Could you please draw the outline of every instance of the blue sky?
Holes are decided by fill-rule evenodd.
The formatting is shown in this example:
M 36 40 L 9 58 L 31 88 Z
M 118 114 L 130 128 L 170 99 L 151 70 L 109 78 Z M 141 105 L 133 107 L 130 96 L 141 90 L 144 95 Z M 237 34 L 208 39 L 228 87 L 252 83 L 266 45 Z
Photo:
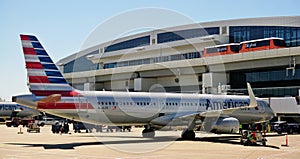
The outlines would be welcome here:
M 0 81 L 0 97 L 10 101 L 11 96 L 29 92 L 26 83 L 27 78 L 26 75 L 25 64 L 21 49 L 21 44 L 19 38 L 20 33 L 34 34 L 38 37 L 48 52 L 55 62 L 62 58 L 80 50 L 81 47 L 88 35 L 100 24 L 119 14 L 136 9 L 149 8 L 153 8 L 168 9 L 188 17 L 196 22 L 201 22 L 241 18 L 279 16 L 300 16 L 300 1 L 296 0 L 256 0 L 246 1 L 238 0 L 216 1 L 212 0 L 208 1 L 194 0 L 153 0 L 149 1 L 143 0 L 113 0 L 109 1 L 91 0 L 82 1 L 76 0 L 67 0 L 63 1 L 59 0 L 44 1 L 36 0 L 0 0 L 0 36 L 1 34 L 0 43 L 0 68 L 1 72 Z M 133 21 L 137 19 L 124 19 L 129 21 Z M 176 24 L 181 24 L 180 19 Z

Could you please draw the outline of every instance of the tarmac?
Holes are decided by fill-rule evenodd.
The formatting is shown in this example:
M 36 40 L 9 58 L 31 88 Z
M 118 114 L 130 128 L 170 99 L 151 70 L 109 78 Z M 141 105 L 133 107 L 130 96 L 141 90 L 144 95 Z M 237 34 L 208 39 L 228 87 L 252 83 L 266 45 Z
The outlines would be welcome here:
M 121 159 L 131 159 L 144 158 L 148 159 L 165 158 L 180 159 L 184 158 L 227 159 L 285 159 L 299 159 L 300 153 L 300 135 L 288 135 L 288 146 L 286 146 L 286 136 L 273 133 L 267 134 L 267 146 L 258 145 L 256 146 L 244 146 L 240 144 L 239 135 L 224 135 L 208 134 L 197 132 L 195 141 L 184 141 L 180 139 L 181 131 L 156 131 L 156 138 L 152 139 L 145 139 L 141 137 L 142 128 L 133 128 L 131 132 L 103 132 L 83 133 L 53 134 L 51 131 L 51 126 L 47 125 L 41 128 L 41 133 L 28 133 L 26 128 L 21 127 L 15 128 L 12 127 L 8 128 L 4 125 L 0 125 L 0 157 L 6 159 L 45 158 L 82 159 L 80 158 Z

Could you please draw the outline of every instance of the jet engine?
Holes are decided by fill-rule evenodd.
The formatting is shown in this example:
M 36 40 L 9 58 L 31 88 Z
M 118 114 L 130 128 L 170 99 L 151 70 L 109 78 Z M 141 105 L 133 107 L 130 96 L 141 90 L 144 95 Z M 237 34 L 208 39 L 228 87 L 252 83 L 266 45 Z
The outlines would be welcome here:
M 220 118 L 214 123 L 210 122 L 205 122 L 203 126 L 204 126 L 205 130 L 208 130 L 213 133 L 222 134 L 238 133 L 240 124 L 238 119 L 231 117 L 227 117 L 229 118 Z M 208 125 L 208 123 L 212 124 L 210 125 Z

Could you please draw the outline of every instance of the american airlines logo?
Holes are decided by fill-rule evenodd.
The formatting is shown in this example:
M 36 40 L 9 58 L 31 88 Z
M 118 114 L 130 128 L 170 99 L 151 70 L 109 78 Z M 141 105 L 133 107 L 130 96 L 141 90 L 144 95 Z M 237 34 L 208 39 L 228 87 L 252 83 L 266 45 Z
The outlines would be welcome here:
M 249 102 L 244 100 L 233 100 L 231 99 L 223 101 L 219 100 L 221 101 L 216 100 L 212 101 L 213 100 L 206 99 L 206 104 L 205 102 L 206 110 L 219 110 L 223 109 L 234 108 L 248 106 L 249 104 Z
M 0 110 L 16 110 L 17 108 L 17 106 L 13 105 L 9 105 L 4 104 L 0 105 Z

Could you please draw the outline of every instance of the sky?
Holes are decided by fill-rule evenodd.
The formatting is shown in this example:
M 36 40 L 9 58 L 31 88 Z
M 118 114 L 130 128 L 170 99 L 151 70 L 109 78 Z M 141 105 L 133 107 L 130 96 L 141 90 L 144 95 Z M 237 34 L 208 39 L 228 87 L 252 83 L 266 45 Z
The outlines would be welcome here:
M 181 15 L 194 22 L 204 22 L 242 18 L 268 17 L 275 16 L 300 16 L 300 0 L 252 0 L 248 1 L 242 0 L 228 0 L 224 1 L 210 0 L 150 0 L 112 0 L 108 1 L 100 0 L 87 0 L 83 1 L 75 0 L 53 0 L 49 1 L 31 0 L 0 0 L 0 45 L 0 98 L 10 101 L 12 96 L 29 93 L 27 86 L 27 78 L 19 34 L 32 34 L 37 36 L 48 53 L 52 58 L 54 62 L 81 50 L 87 38 L 93 31 L 116 17 L 122 17 L 122 22 L 139 22 L 139 18 L 143 18 L 143 16 L 119 16 L 138 9 L 141 13 L 144 9 L 151 8 L 170 11 Z M 153 18 L 160 17 L 161 20 L 152 22 L 159 24 L 168 20 L 170 18 L 155 13 Z M 185 19 L 173 18 L 174 19 L 172 24 L 177 25 L 186 24 Z M 115 34 L 111 34 L 111 37 L 107 36 L 100 37 L 99 41 L 106 41 L 114 38 Z M 107 30 L 100 27 L 103 33 L 114 32 L 111 28 Z M 116 25 L 115 29 L 121 28 L 121 26 Z M 155 25 L 156 29 L 160 25 Z M 148 20 L 144 18 L 144 22 Z

